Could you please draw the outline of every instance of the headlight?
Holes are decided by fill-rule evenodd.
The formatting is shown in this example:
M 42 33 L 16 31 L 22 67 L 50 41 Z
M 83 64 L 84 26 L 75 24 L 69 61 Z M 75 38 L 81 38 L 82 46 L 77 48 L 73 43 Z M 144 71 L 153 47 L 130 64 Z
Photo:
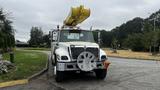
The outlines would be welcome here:
M 102 55 L 101 58 L 102 61 L 107 60 L 107 59 L 106 55 Z
M 61 56 L 61 60 L 68 60 L 68 57 L 66 56 Z

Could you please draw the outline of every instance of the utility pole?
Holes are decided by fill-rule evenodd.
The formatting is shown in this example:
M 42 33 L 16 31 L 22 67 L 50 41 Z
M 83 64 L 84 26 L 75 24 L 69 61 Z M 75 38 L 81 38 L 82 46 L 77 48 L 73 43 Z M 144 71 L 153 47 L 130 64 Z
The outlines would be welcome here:
M 154 29 L 153 27 L 154 34 L 155 34 L 156 28 L 156 22 L 157 20 L 160 16 L 160 14 L 158 14 L 152 19 L 150 19 L 150 21 L 154 21 Z M 156 49 L 155 51 L 156 45 L 156 35 L 154 35 L 154 39 L 153 37 L 154 41 L 153 43 L 154 45 L 153 44 L 154 52 L 153 53 L 155 54 Z
M 160 14 L 156 15 L 156 17 L 154 19 L 154 34 L 156 30 L 156 22 L 157 20 L 160 16 Z M 156 40 L 154 42 L 154 54 L 156 53 L 156 49 L 155 51 L 156 45 Z M 157 38 L 155 34 L 154 36 L 154 40 L 155 39 Z
M 154 52 L 153 52 L 155 55 L 155 49 L 156 45 L 155 44 L 156 44 L 156 40 L 155 39 L 156 39 L 156 35 L 155 35 L 154 36 Z M 154 34 L 155 34 L 155 28 L 157 28 L 155 26 L 156 20 L 156 16 L 154 19 Z

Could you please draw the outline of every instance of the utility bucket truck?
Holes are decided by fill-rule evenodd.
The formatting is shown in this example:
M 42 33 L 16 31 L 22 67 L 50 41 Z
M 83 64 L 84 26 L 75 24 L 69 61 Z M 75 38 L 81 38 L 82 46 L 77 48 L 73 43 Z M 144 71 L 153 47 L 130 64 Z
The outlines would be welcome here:
M 86 9 L 82 6 L 75 8 L 71 8 L 71 11 L 69 15 L 64 22 L 64 24 L 62 27 L 62 28 L 57 27 L 57 29 L 50 31 L 51 41 L 51 59 L 54 69 L 55 78 L 57 82 L 63 81 L 64 77 L 65 75 L 66 77 L 66 72 L 95 72 L 97 78 L 99 79 L 103 79 L 105 78 L 107 73 L 107 69 L 110 63 L 107 60 L 107 56 L 103 50 L 101 49 L 100 48 L 98 44 L 94 42 L 93 34 L 91 30 L 85 30 L 81 29 L 78 27 L 76 27 L 76 25 L 82 22 L 90 16 L 90 10 L 88 9 Z

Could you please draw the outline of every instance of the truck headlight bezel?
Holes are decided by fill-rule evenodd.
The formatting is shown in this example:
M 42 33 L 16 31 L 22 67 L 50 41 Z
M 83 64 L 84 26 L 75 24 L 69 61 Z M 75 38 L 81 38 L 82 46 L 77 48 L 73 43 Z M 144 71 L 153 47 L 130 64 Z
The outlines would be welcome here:
M 107 60 L 107 56 L 106 55 L 102 55 L 101 57 L 101 61 L 103 61 Z
M 61 56 L 61 60 L 68 60 L 68 57 L 66 56 Z

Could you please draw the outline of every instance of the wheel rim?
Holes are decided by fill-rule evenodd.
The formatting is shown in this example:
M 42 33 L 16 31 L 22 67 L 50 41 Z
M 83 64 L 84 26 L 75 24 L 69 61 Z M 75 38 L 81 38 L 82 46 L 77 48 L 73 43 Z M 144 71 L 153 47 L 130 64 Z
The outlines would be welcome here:
M 87 51 L 83 52 L 78 56 L 77 60 L 77 64 L 79 68 L 83 71 L 89 71 L 93 70 L 96 66 L 96 62 L 95 59 L 96 61 L 94 54 L 90 53 L 92 52 L 85 52 Z

